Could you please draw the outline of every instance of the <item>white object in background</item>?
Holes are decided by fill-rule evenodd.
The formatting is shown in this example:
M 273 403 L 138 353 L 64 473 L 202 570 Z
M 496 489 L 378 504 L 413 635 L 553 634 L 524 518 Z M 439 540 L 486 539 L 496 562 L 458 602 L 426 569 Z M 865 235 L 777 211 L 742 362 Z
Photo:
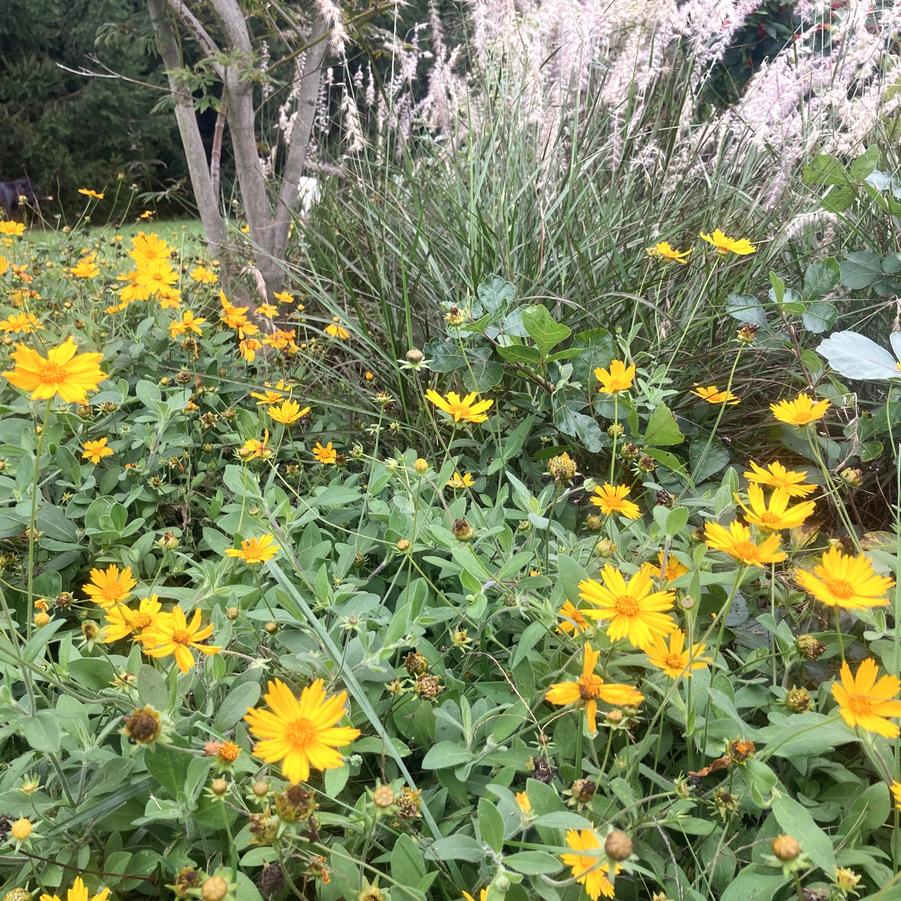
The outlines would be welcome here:
M 319 201 L 321 198 L 321 190 L 318 178 L 302 176 L 299 180 L 298 185 L 298 198 L 301 214 L 306 216 Z
M 819 344 L 816 351 L 823 356 L 834 370 L 848 378 L 866 380 L 901 379 L 901 333 L 892 333 L 889 337 L 894 355 L 870 339 L 853 331 L 841 331 L 833 334 Z

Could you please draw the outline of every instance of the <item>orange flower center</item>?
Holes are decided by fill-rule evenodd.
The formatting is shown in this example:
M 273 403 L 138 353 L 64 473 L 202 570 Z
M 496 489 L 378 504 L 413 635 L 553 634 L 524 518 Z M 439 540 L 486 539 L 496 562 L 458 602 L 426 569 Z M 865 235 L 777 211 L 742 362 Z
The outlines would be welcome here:
M 144 629 L 150 625 L 152 620 L 151 616 L 147 613 L 143 612 L 138 612 L 133 616 L 134 629 L 139 630 Z
M 858 717 L 864 717 L 872 715 L 873 709 L 872 703 L 869 698 L 858 696 L 851 696 L 848 701 L 848 705 L 854 714 Z
M 826 584 L 831 593 L 842 600 L 846 600 L 854 596 L 855 592 L 853 586 L 847 581 L 843 579 L 833 579 L 831 580 L 826 580 Z
M 617 598 L 615 602 L 615 608 L 618 614 L 628 617 L 635 617 L 640 611 L 640 607 L 638 601 L 630 595 L 624 595 Z
M 285 740 L 296 749 L 305 749 L 315 742 L 317 731 L 315 724 L 306 718 L 298 718 L 288 724 L 285 735 Z
M 173 630 L 171 637 L 172 643 L 183 645 L 189 645 L 191 641 L 191 634 L 185 630 Z
M 664 658 L 664 662 L 667 668 L 677 670 L 681 670 L 684 665 L 682 655 L 671 653 Z
M 738 558 L 746 562 L 750 562 L 757 559 L 758 549 L 752 541 L 737 542 L 733 547 L 733 555 Z
M 758 519 L 761 524 L 772 528 L 778 528 L 780 523 L 780 517 L 776 514 L 769 511 L 765 511 L 759 515 Z
M 43 365 L 43 370 L 41 374 L 42 380 L 46 383 L 58 384 L 66 380 L 68 374 L 64 367 L 54 363 L 48 362 Z

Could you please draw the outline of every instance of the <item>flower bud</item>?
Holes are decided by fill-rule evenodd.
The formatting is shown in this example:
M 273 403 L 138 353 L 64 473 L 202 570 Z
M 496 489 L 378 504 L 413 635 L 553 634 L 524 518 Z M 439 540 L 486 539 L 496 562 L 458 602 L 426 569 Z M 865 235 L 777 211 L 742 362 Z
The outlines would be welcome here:
M 229 787 L 228 781 L 222 778 L 217 778 L 212 781 L 210 786 L 212 793 L 218 797 L 224 796 L 227 792 Z
M 775 857 L 784 862 L 790 861 L 797 858 L 801 851 L 800 843 L 794 838 L 786 834 L 780 834 L 773 839 L 771 846 L 772 851 Z
M 464 519 L 458 519 L 454 521 L 452 529 L 454 536 L 458 541 L 465 542 L 469 542 L 473 540 L 475 536 L 475 532 L 471 525 Z
M 424 355 L 422 351 L 414 347 L 408 350 L 406 354 L 406 359 L 410 364 L 417 365 L 421 363 L 424 359 Z
M 426 473 L 429 469 L 429 465 L 428 461 L 423 458 L 416 458 L 414 465 L 414 469 L 417 474 L 422 475 Z
M 21 818 L 14 821 L 11 825 L 10 830 L 10 834 L 15 841 L 25 841 L 31 836 L 33 829 L 32 822 L 26 818 Z
M 786 695 L 785 702 L 788 709 L 794 713 L 800 713 L 808 711 L 812 705 L 812 700 L 807 690 L 802 687 L 790 689 Z
M 273 621 L 269 621 L 265 623 L 264 628 L 265 632 L 270 635 L 274 635 L 278 632 L 279 628 L 278 624 Z
M 405 538 L 401 538 L 396 542 L 395 546 L 397 550 L 401 552 L 405 552 L 409 550 L 411 546 L 411 542 Z
M 221 876 L 215 875 L 207 878 L 201 887 L 201 896 L 202 901 L 224 901 L 229 891 L 229 887 L 228 882 Z
M 617 546 L 611 539 L 605 538 L 598 541 L 595 546 L 595 551 L 599 556 L 607 558 L 613 556 L 616 552 Z
M 606 837 L 604 848 L 606 856 L 611 860 L 619 862 L 627 860 L 633 854 L 633 844 L 629 835 L 622 830 L 614 829 Z

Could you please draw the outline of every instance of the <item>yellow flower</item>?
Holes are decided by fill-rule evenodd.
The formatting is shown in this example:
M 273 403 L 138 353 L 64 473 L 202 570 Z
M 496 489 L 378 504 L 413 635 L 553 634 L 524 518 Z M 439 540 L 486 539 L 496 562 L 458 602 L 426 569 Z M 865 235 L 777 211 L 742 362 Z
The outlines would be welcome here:
M 852 894 L 859 894 L 856 890 L 857 886 L 861 880 L 861 876 L 852 869 L 844 867 L 836 867 L 834 876 L 836 885 L 843 897 L 847 897 Z
M 279 403 L 289 395 L 292 386 L 280 379 L 273 388 L 269 382 L 264 382 L 264 389 L 254 392 L 250 392 L 250 396 L 257 400 L 257 406 L 261 406 Z
M 475 479 L 471 474 L 467 472 L 461 475 L 459 472 L 454 472 L 453 476 L 447 481 L 447 487 L 458 490 L 474 486 Z
M 257 334 L 260 329 L 248 319 L 247 314 L 249 307 L 238 307 L 230 303 L 224 293 L 220 289 L 219 296 L 221 307 L 220 317 L 226 326 L 236 331 L 240 339 Z
M 901 811 L 901 782 L 893 781 L 891 784 L 891 790 L 896 810 Z
M 132 249 L 130 253 L 131 258 L 137 263 L 139 267 L 147 266 L 169 260 L 172 251 L 167 242 L 154 233 L 146 233 L 141 231 L 132 240 Z
M 595 829 L 567 830 L 566 844 L 577 853 L 562 853 L 560 857 L 565 866 L 570 868 L 574 879 L 581 884 L 592 901 L 596 901 L 602 895 L 606 898 L 615 898 L 614 886 L 607 877 L 610 865 L 608 862 L 603 862 L 602 843 Z M 615 864 L 614 874 L 619 871 L 619 865 Z
M 155 211 L 145 209 L 138 215 L 137 220 L 148 220 L 153 218 L 155 214 Z
M 283 775 L 293 784 L 308 780 L 311 768 L 322 771 L 343 766 L 344 758 L 337 749 L 348 745 L 359 736 L 361 730 L 351 727 L 340 727 L 335 724 L 345 716 L 347 696 L 344 691 L 328 697 L 322 680 L 318 679 L 304 689 L 298 699 L 285 683 L 277 679 L 269 682 L 264 699 L 269 709 L 251 708 L 244 718 L 254 736 L 259 739 L 254 748 L 253 754 L 267 763 L 281 762 Z
M 99 201 L 104 199 L 104 193 L 95 191 L 95 190 L 88 188 L 79 188 L 78 193 L 91 199 L 94 199 Z
M 277 313 L 277 308 L 275 305 L 268 303 L 264 303 L 256 306 L 256 313 L 268 319 L 272 319 Z
M 685 647 L 686 635 L 681 629 L 677 629 L 670 634 L 668 644 L 661 636 L 655 636 L 645 649 L 649 662 L 655 667 L 661 670 L 672 679 L 677 679 L 683 676 L 690 679 L 693 670 L 706 668 L 711 661 L 701 656 L 706 646 L 702 643 L 692 645 L 689 649 Z
M 62 344 L 49 350 L 46 358 L 20 343 L 11 354 L 15 369 L 2 373 L 12 385 L 30 393 L 33 400 L 48 400 L 57 395 L 65 402 L 85 403 L 89 392 L 94 391 L 108 375 L 98 367 L 103 355 L 99 353 L 89 353 L 77 354 L 77 346 L 71 336 Z
M 226 556 L 240 559 L 248 565 L 257 565 L 272 559 L 280 552 L 280 546 L 274 543 L 274 536 L 268 533 L 261 536 L 244 539 L 241 543 L 241 549 L 229 548 L 224 551 Z
M 454 422 L 466 421 L 476 423 L 485 422 L 488 418 L 486 411 L 494 404 L 492 399 L 477 400 L 478 396 L 477 392 L 472 392 L 461 398 L 456 392 L 450 392 L 443 397 L 435 391 L 430 389 L 426 393 L 426 398 L 439 409 L 453 418 Z
M 0 254 L 0 276 L 4 276 L 9 269 L 10 265 L 9 260 L 4 256 Z
M 793 400 L 783 400 L 769 406 L 776 420 L 792 425 L 802 426 L 822 419 L 831 405 L 828 400 L 815 401 L 805 393 L 801 393 Z
M 169 613 L 158 614 L 150 626 L 141 633 L 141 641 L 144 653 L 155 658 L 173 655 L 179 670 L 185 674 L 194 666 L 193 648 L 205 655 L 219 654 L 221 648 L 201 643 L 212 635 L 213 629 L 212 623 L 201 627 L 201 611 L 196 609 L 190 622 L 186 618 L 184 612 L 179 606 L 175 606 Z
M 750 464 L 751 470 L 743 473 L 744 478 L 748 481 L 774 488 L 782 489 L 788 493 L 790 497 L 805 497 L 815 491 L 815 485 L 803 484 L 808 477 L 808 472 L 794 471 L 788 470 L 779 461 L 774 461 L 763 468 L 752 460 Z
M 254 338 L 244 338 L 239 343 L 239 350 L 240 354 L 245 361 L 249 363 L 254 361 L 256 356 L 256 352 L 260 349 L 262 345 L 260 341 Z
M 340 320 L 336 317 L 333 317 L 332 322 L 325 327 L 324 332 L 331 337 L 344 341 L 350 337 L 350 333 L 345 327 L 340 324 Z
M 611 395 L 626 391 L 632 387 L 636 373 L 636 368 L 634 364 L 626 365 L 622 360 L 613 360 L 610 364 L 609 369 L 595 368 L 594 373 L 597 380 L 601 383 L 599 389 L 600 393 Z
M 876 575 L 867 555 L 848 556 L 837 548 L 830 548 L 822 554 L 820 562 L 814 568 L 813 573 L 800 569 L 795 571 L 795 579 L 801 587 L 815 598 L 828 606 L 856 610 L 888 605 L 886 594 L 896 584 L 892 578 Z
M 479 893 L 478 901 L 487 901 L 488 895 L 488 888 L 482 888 Z M 463 890 L 462 895 L 465 901 L 476 901 L 476 899 L 469 893 Z
M 110 889 L 106 888 L 89 897 L 89 892 L 81 876 L 75 878 L 67 893 L 66 901 L 107 901 Z M 41 895 L 40 901 L 60 901 L 59 897 L 55 895 L 50 895 L 45 893 Z
M 11 314 L 11 315 L 0 322 L 0 330 L 5 333 L 26 334 L 31 334 L 38 330 L 43 330 L 44 327 L 34 314 L 26 312 Z
M 319 463 L 326 465 L 336 464 L 337 460 L 337 452 L 333 447 L 332 443 L 328 442 L 324 447 L 318 440 L 312 450 L 312 454 Z
M 82 459 L 89 460 L 92 464 L 97 465 L 103 458 L 114 455 L 113 450 L 107 446 L 108 438 L 104 437 L 97 440 L 89 441 L 84 442 L 83 446 Z
M 103 630 L 103 641 L 108 644 L 117 641 L 132 635 L 135 641 L 145 641 L 145 631 L 151 628 L 155 623 L 162 607 L 155 594 L 140 600 L 138 610 L 133 610 L 122 604 L 117 605 L 105 611 L 106 623 Z
M 522 814 L 529 816 L 532 812 L 532 806 L 528 794 L 524 791 L 516 793 L 515 798 L 518 807 Z
M 665 581 L 670 582 L 674 581 L 689 571 L 687 567 L 681 561 L 670 552 L 666 557 L 666 565 L 663 571 L 663 577 Z M 664 553 L 661 549 L 657 555 L 659 566 L 655 568 L 658 575 L 662 567 L 664 567 Z
M 748 498 L 750 509 L 739 499 L 738 501 L 745 513 L 745 519 L 748 524 L 757 526 L 762 529 L 773 531 L 798 528 L 814 513 L 815 501 L 804 501 L 789 507 L 790 495 L 783 489 L 774 489 L 767 504 L 763 490 L 759 484 L 751 483 L 748 487 Z
M 16 820 L 10 825 L 10 835 L 16 841 L 25 841 L 31 836 L 33 829 L 33 824 L 29 819 L 24 817 Z
M 582 673 L 577 680 L 553 684 L 544 696 L 550 704 L 562 706 L 576 704 L 585 704 L 586 721 L 591 734 L 597 733 L 596 720 L 598 699 L 613 706 L 637 706 L 643 702 L 644 696 L 632 686 L 615 683 L 607 683 L 595 673 L 600 653 L 585 643 Z
M 174 339 L 187 333 L 191 332 L 199 336 L 202 335 L 202 326 L 207 320 L 203 317 L 198 317 L 194 315 L 192 311 L 187 310 L 182 312 L 181 319 L 172 321 L 168 326 L 168 330 L 170 338 Z
M 294 302 L 294 296 L 289 292 L 285 291 L 283 292 L 274 292 L 273 297 L 280 303 L 286 304 L 290 304 Z
M 720 551 L 749 566 L 759 566 L 785 561 L 787 554 L 780 550 L 780 537 L 774 532 L 758 545 L 752 539 L 750 528 L 736 520 L 731 523 L 728 528 L 713 522 L 705 522 L 705 542 L 710 548 Z
M 285 400 L 281 404 L 269 406 L 268 411 L 269 416 L 276 421 L 285 425 L 289 425 L 294 423 L 311 412 L 311 407 L 307 407 L 301 408 L 299 403 L 293 400 Z
M 558 613 L 558 617 L 562 620 L 557 627 L 557 631 L 561 633 L 568 634 L 585 633 L 589 628 L 589 623 L 581 611 L 570 601 L 566 599 Z
M 664 241 L 657 244 L 646 251 L 649 256 L 659 259 L 675 262 L 684 265 L 688 263 L 688 259 L 693 250 L 680 251 L 672 247 L 668 242 Z
M 591 619 L 608 620 L 607 635 L 611 642 L 624 638 L 641 650 L 648 646 L 654 636 L 668 634 L 676 628 L 675 624 L 667 614 L 672 608 L 675 595 L 672 591 L 653 591 L 652 579 L 646 569 L 639 569 L 627 582 L 619 570 L 608 564 L 601 571 L 602 584 L 593 579 L 583 580 L 578 585 L 581 599 L 598 609 L 584 609 L 582 614 Z
M 218 281 L 218 277 L 215 272 L 199 264 L 191 270 L 189 274 L 192 280 L 202 284 L 214 284 Z
M 75 277 L 83 279 L 92 279 L 96 277 L 100 274 L 100 270 L 95 261 L 97 255 L 93 253 L 84 257 L 74 266 L 69 269 L 69 272 Z
M 740 402 L 740 398 L 732 392 L 724 389 L 720 390 L 714 385 L 706 386 L 695 385 L 691 392 L 708 403 L 714 405 L 736 405 Z
M 268 430 L 264 430 L 263 438 L 259 439 L 251 438 L 246 440 L 238 451 L 238 455 L 242 460 L 249 461 L 257 459 L 264 459 L 270 457 L 272 452 L 268 445 L 269 434 Z
M 895 699 L 901 683 L 895 676 L 885 675 L 878 679 L 878 666 L 871 657 L 860 662 L 856 675 L 852 675 L 848 662 L 843 662 L 840 672 L 841 685 L 836 681 L 832 686 L 832 694 L 838 704 L 841 717 L 850 728 L 859 728 L 892 740 L 899 737 L 899 727 L 888 719 L 901 717 L 901 702 Z
M 133 577 L 131 567 L 125 567 L 120 570 L 115 564 L 111 564 L 106 570 L 95 568 L 90 571 L 91 581 L 82 586 L 85 593 L 95 604 L 107 609 L 124 602 L 130 595 L 137 582 Z
M 746 238 L 737 239 L 728 236 L 719 229 L 715 229 L 712 235 L 701 232 L 700 237 L 714 247 L 717 253 L 725 255 L 730 253 L 741 256 L 756 253 L 756 247 Z
M 628 519 L 633 520 L 640 517 L 640 508 L 634 502 L 626 500 L 630 492 L 630 488 L 625 485 L 614 486 L 606 482 L 602 487 L 596 487 L 590 500 L 592 504 L 600 508 L 602 513 L 607 516 L 617 513 Z
M 0 235 L 10 237 L 18 237 L 25 233 L 25 227 L 24 223 L 12 221 L 0 221 Z

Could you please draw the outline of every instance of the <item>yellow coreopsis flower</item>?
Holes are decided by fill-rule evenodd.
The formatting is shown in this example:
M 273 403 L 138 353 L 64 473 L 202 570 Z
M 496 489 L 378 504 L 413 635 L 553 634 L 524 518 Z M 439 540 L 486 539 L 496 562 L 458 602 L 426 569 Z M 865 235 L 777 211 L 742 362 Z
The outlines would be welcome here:
M 82 458 L 89 461 L 95 465 L 99 464 L 102 459 L 113 455 L 114 451 L 108 446 L 108 439 L 104 437 L 99 439 L 91 441 L 85 441 L 82 450 Z
M 467 473 L 454 472 L 453 476 L 446 483 L 447 487 L 457 490 L 472 487 L 474 484 L 475 480 L 471 473 L 465 472 Z
M 746 523 L 766 530 L 774 531 L 796 528 L 803 524 L 815 511 L 815 501 L 805 501 L 789 506 L 790 496 L 784 489 L 778 488 L 772 491 L 768 503 L 759 484 L 751 483 L 748 487 L 748 500 L 750 509 L 738 498 L 738 502 L 744 511 Z
M 585 704 L 586 721 L 591 734 L 597 733 L 596 720 L 598 699 L 613 706 L 637 706 L 643 702 L 644 696 L 632 686 L 615 683 L 607 683 L 595 672 L 600 654 L 587 643 L 585 644 L 582 673 L 577 680 L 563 682 L 553 684 L 544 697 L 549 703 L 560 706 Z
M 324 332 L 331 337 L 344 341 L 350 337 L 350 331 L 342 325 L 338 317 L 333 317 L 331 323 L 325 327 Z
M 692 250 L 680 251 L 672 247 L 669 242 L 663 241 L 650 248 L 646 251 L 649 256 L 659 259 L 678 263 L 684 265 L 688 263 Z
M 720 551 L 749 566 L 760 566 L 784 561 L 787 556 L 785 552 L 780 550 L 780 538 L 778 534 L 772 533 L 759 544 L 755 543 L 748 527 L 736 520 L 731 523 L 728 528 L 713 522 L 705 522 L 705 542 L 710 548 Z
M 789 425 L 802 426 L 822 419 L 831 405 L 828 400 L 814 401 L 807 393 L 802 393 L 792 400 L 783 400 L 769 406 L 776 419 Z
M 250 396 L 257 400 L 257 406 L 263 406 L 278 403 L 287 398 L 291 391 L 292 386 L 284 381 L 280 379 L 274 387 L 268 382 L 264 382 L 264 389 L 250 392 Z
M 720 390 L 714 385 L 707 386 L 695 385 L 691 392 L 701 399 L 712 405 L 736 405 L 740 403 L 740 398 L 729 390 L 724 389 Z
M 333 447 L 332 442 L 328 442 L 324 447 L 318 440 L 312 450 L 313 457 L 320 463 L 326 465 L 333 465 L 337 463 L 337 452 Z
M 685 645 L 686 634 L 680 629 L 676 629 L 670 635 L 667 642 L 660 636 L 655 636 L 644 650 L 650 663 L 662 671 L 671 679 L 677 679 L 683 676 L 690 678 L 694 670 L 706 668 L 711 661 L 701 656 L 706 648 L 704 643 L 697 643 L 688 648 Z
M 10 268 L 10 263 L 8 259 L 4 256 L 0 254 L 0 276 L 5 275 Z
M 187 310 L 182 312 L 181 319 L 172 321 L 168 326 L 168 331 L 170 338 L 174 339 L 190 332 L 200 336 L 202 335 L 202 326 L 207 320 L 203 317 L 195 316 L 192 311 Z
M 192 280 L 202 284 L 215 284 L 218 280 L 217 274 L 211 270 L 199 264 L 191 270 L 189 274 Z
M 138 609 L 134 610 L 129 608 L 123 604 L 116 605 L 106 610 L 104 615 L 106 620 L 102 635 L 104 643 L 112 643 L 132 635 L 135 641 L 143 642 L 145 638 L 145 632 L 155 625 L 158 616 L 163 608 L 155 594 L 140 600 Z
M 640 509 L 637 504 L 626 499 L 630 493 L 630 488 L 624 484 L 616 486 L 606 483 L 600 487 L 596 487 L 590 500 L 592 504 L 600 508 L 602 513 L 607 516 L 617 513 L 628 519 L 633 520 L 640 517 Z
M 589 629 L 590 625 L 588 621 L 580 610 L 570 601 L 566 600 L 561 607 L 557 615 L 561 621 L 557 626 L 557 631 L 561 633 L 568 634 L 584 633 Z
M 522 814 L 529 816 L 532 812 L 532 806 L 528 795 L 525 791 L 521 791 L 515 794 L 515 799 L 518 807 Z
M 22 334 L 31 334 L 38 330 L 43 330 L 44 326 L 33 313 L 22 312 L 14 314 L 0 321 L 0 331 L 5 333 Z
M 839 548 L 830 548 L 822 554 L 820 561 L 811 572 L 801 569 L 794 571 L 795 580 L 801 587 L 819 601 L 827 606 L 855 610 L 886 606 L 889 602 L 886 594 L 896 584 L 892 578 L 878 575 L 874 572 L 871 561 L 866 555 L 847 556 Z
M 0 236 L 13 237 L 17 237 L 23 235 L 25 231 L 25 227 L 24 223 L 5 220 L 0 220 Z
M 258 326 L 251 322 L 246 315 L 249 307 L 236 307 L 228 299 L 220 289 L 219 296 L 221 307 L 220 317 L 226 326 L 236 331 L 240 339 L 257 334 L 259 330 Z
M 120 570 L 117 565 L 111 563 L 106 570 L 95 568 L 90 571 L 91 581 L 82 586 L 85 593 L 94 603 L 106 609 L 124 602 L 130 595 L 137 582 L 133 577 L 131 567 L 125 567 Z
M 248 565 L 257 565 L 272 559 L 277 555 L 281 548 L 275 543 L 273 534 L 267 534 L 242 540 L 240 549 L 228 548 L 224 551 L 226 556 L 240 559 Z
M 687 567 L 671 552 L 665 557 L 662 549 L 657 555 L 659 567 L 654 567 L 658 575 L 663 568 L 663 579 L 668 582 L 674 581 L 689 571 Z M 666 562 L 664 568 L 664 558 Z
M 167 262 L 171 256 L 172 250 L 167 242 L 154 233 L 146 233 L 141 231 L 132 240 L 132 249 L 129 254 L 139 267 L 146 267 L 158 263 Z
M 833 683 L 831 691 L 838 704 L 841 717 L 850 728 L 859 728 L 892 740 L 898 738 L 900 730 L 897 724 L 890 722 L 890 718 L 901 718 L 901 701 L 896 699 L 901 683 L 896 676 L 885 675 L 878 679 L 878 666 L 871 657 L 861 661 L 856 674 L 852 675 L 848 662 L 843 662 L 840 672 L 840 682 Z
M 634 364 L 627 365 L 621 360 L 612 360 L 608 369 L 596 367 L 593 374 L 600 383 L 599 391 L 604 394 L 611 395 L 628 390 L 632 387 L 636 373 L 636 368 Z
M 284 291 L 282 292 L 274 292 L 273 297 L 280 303 L 286 304 L 290 304 L 294 302 L 294 297 L 290 292 Z
M 251 708 L 244 718 L 252 734 L 258 739 L 252 753 L 267 763 L 281 763 L 283 775 L 293 784 L 308 780 L 311 768 L 322 771 L 342 767 L 345 758 L 337 749 L 347 746 L 359 736 L 361 730 L 351 727 L 340 727 L 336 725 L 346 714 L 347 694 L 343 691 L 331 696 L 327 695 L 322 679 L 318 679 L 302 690 L 299 699 L 283 681 L 277 679 L 269 682 L 264 700 L 269 709 Z
M 66 901 L 107 901 L 110 891 L 107 887 L 89 897 L 89 890 L 80 876 L 77 876 L 67 892 Z M 60 901 L 59 896 L 43 893 L 40 898 L 40 901 Z
M 100 274 L 100 270 L 96 263 L 96 253 L 91 253 L 79 260 L 77 264 L 69 269 L 70 274 L 78 278 L 87 280 L 95 278 Z
M 475 423 L 485 422 L 488 418 L 486 411 L 493 405 L 493 400 L 489 399 L 478 400 L 478 394 L 474 391 L 461 398 L 456 392 L 448 392 L 447 396 L 442 396 L 430 388 L 426 393 L 426 398 L 440 410 L 452 417 L 454 422 L 465 421 Z
M 786 469 L 780 462 L 774 461 L 763 468 L 753 461 L 750 462 L 751 471 L 746 471 L 742 474 L 747 481 L 786 491 L 790 497 L 804 498 L 815 491 L 816 486 L 804 483 L 809 476 L 806 471 L 794 471 Z
M 311 412 L 311 407 L 308 406 L 301 408 L 299 402 L 292 400 L 284 400 L 281 404 L 269 406 L 267 412 L 272 419 L 282 424 L 287 425 L 293 424 Z
M 268 303 L 258 304 L 256 308 L 256 313 L 268 319 L 272 319 L 277 313 L 277 308 L 275 305 Z
M 98 192 L 89 188 L 78 188 L 78 193 L 91 199 L 97 200 L 99 201 L 104 199 L 105 194 L 102 192 Z
M 575 853 L 563 852 L 560 857 L 565 866 L 571 868 L 572 878 L 581 884 L 592 901 L 597 901 L 598 897 L 615 898 L 615 890 L 607 875 L 610 869 L 610 864 L 602 861 L 603 857 L 601 840 L 595 829 L 567 830 L 566 843 Z M 615 864 L 614 874 L 619 871 L 619 865 Z
M 103 355 L 99 353 L 77 353 L 77 345 L 71 336 L 62 344 L 49 350 L 46 358 L 22 344 L 18 345 L 11 355 L 15 368 L 2 374 L 16 387 L 29 393 L 33 400 L 48 400 L 58 395 L 64 402 L 85 403 L 89 392 L 94 391 L 108 375 L 98 367 Z
M 606 632 L 612 642 L 624 638 L 637 648 L 645 649 L 655 635 L 667 635 L 677 627 L 667 612 L 672 609 L 675 596 L 673 591 L 654 591 L 652 578 L 646 568 L 640 568 L 627 582 L 619 570 L 607 563 L 601 572 L 602 583 L 592 579 L 582 580 L 579 584 L 580 599 L 594 606 L 582 610 L 583 615 L 590 619 L 607 620 Z
M 245 461 L 251 461 L 257 459 L 264 459 L 271 456 L 272 452 L 268 445 L 269 435 L 268 430 L 264 430 L 263 438 L 259 439 L 251 438 L 246 440 L 237 452 L 239 457 Z
M 212 635 L 213 629 L 212 623 L 201 627 L 201 611 L 196 609 L 189 623 L 183 611 L 179 606 L 174 606 L 170 612 L 157 615 L 150 626 L 141 633 L 141 641 L 144 653 L 155 658 L 173 656 L 180 671 L 184 673 L 189 671 L 195 663 L 192 648 L 205 655 L 219 654 L 221 648 L 203 643 Z
M 712 235 L 701 232 L 700 237 L 713 246 L 717 253 L 724 255 L 733 254 L 741 256 L 756 253 L 756 248 L 748 239 L 744 238 L 737 239 L 728 236 L 721 229 L 715 229 Z
M 248 337 L 240 340 L 239 345 L 239 352 L 243 359 L 249 363 L 254 361 L 256 357 L 256 353 L 262 346 L 261 342 L 257 339 Z

